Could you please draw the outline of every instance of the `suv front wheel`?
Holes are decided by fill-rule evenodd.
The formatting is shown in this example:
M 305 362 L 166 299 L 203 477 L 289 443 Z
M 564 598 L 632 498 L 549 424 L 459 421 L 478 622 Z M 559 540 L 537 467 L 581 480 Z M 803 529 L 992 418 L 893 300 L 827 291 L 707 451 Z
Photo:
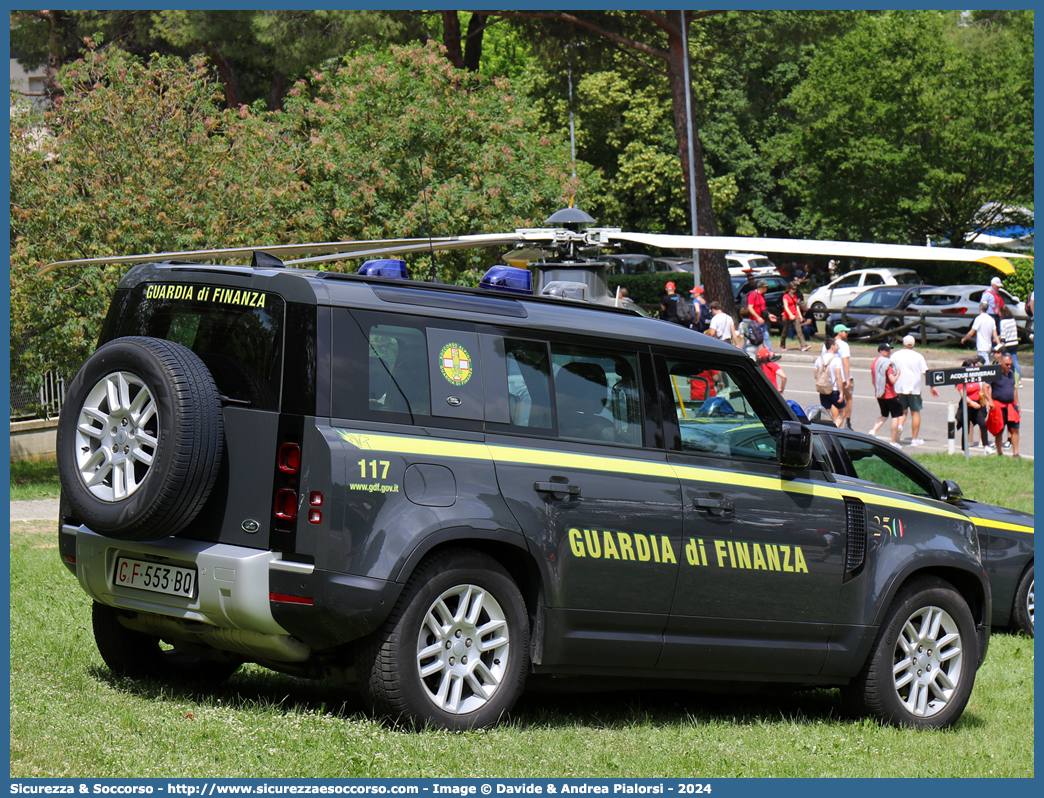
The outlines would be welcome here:
M 512 707 L 523 689 L 528 660 L 529 628 L 524 600 L 511 577 L 497 561 L 482 553 L 466 550 L 452 550 L 433 555 L 416 570 L 383 628 L 357 646 L 356 667 L 363 700 L 373 710 L 397 720 L 458 730 L 481 728 L 497 722 Z
M 965 599 L 948 584 L 936 578 L 925 578 L 905 586 L 894 599 L 863 669 L 842 692 L 842 698 L 849 709 L 861 714 L 866 712 L 891 725 L 937 729 L 949 727 L 959 718 L 971 694 L 978 659 L 977 640 L 974 620 Z

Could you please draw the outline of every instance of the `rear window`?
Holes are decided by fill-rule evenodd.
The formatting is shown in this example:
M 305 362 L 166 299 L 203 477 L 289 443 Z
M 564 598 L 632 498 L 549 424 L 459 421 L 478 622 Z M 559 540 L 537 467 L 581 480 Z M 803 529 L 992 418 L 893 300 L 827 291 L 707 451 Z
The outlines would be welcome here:
M 917 285 L 922 283 L 921 277 L 914 272 L 903 272 L 894 274 L 892 274 L 897 284 L 902 285 Z
M 929 307 L 938 306 L 947 306 L 957 303 L 959 299 L 958 295 L 948 294 L 929 294 L 925 293 L 918 297 L 916 301 L 916 305 Z
M 256 409 L 278 410 L 281 382 L 285 303 L 281 297 L 272 293 L 209 285 L 179 284 L 145 284 L 133 290 L 117 336 L 143 336 L 166 339 L 184 345 L 198 355 L 210 371 L 221 394 Z

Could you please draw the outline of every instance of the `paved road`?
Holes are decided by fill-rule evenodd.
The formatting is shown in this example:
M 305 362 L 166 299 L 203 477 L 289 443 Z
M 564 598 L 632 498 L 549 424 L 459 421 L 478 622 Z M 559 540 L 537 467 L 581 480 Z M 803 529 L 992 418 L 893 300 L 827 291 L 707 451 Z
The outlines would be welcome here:
M 955 385 L 939 389 L 939 398 L 934 398 L 927 389 L 923 392 L 924 406 L 921 415 L 920 437 L 926 441 L 924 446 L 911 449 L 909 442 L 911 437 L 908 420 L 900 438 L 903 448 L 913 452 L 947 452 L 947 406 L 951 401 L 956 405 L 959 399 Z M 852 421 L 853 430 L 867 433 L 879 416 L 876 400 L 873 395 L 870 368 L 874 353 L 853 352 L 851 367 L 855 388 Z M 812 364 L 821 344 L 817 342 L 814 348 L 805 353 L 790 350 L 782 353 L 781 365 L 788 377 L 784 398 L 796 400 L 802 406 L 819 403 L 819 394 L 815 391 Z M 1021 414 L 1020 441 L 1020 454 L 1024 457 L 1034 457 L 1034 381 L 1032 367 L 1025 367 L 1023 374 L 1023 387 L 1019 392 Z M 929 368 L 952 368 L 960 366 L 960 358 L 952 356 L 945 358 L 932 357 L 931 350 L 925 353 Z M 887 438 L 889 428 L 885 425 L 878 434 Z
M 51 499 L 28 501 L 10 501 L 10 518 L 12 522 L 17 521 L 48 520 L 57 522 L 59 510 L 59 503 L 57 498 Z

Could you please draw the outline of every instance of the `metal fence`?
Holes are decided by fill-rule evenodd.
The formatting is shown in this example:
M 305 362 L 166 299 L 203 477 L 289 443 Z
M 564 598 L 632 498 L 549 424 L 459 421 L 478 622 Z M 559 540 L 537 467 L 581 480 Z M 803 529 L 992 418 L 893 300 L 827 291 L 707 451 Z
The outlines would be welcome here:
M 46 419 L 55 418 L 59 415 L 65 396 L 65 378 L 50 372 L 44 374 L 42 383 L 38 389 L 29 388 L 25 375 L 14 369 L 10 376 L 10 420 L 15 421 L 36 418 Z M 30 343 L 28 339 L 23 339 L 20 345 L 16 345 L 11 352 L 12 365 L 16 364 L 20 355 Z

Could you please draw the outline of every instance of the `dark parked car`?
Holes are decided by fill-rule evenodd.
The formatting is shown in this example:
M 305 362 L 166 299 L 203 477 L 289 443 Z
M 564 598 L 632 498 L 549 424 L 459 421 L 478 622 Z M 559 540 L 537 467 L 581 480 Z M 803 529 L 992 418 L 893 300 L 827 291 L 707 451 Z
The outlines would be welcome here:
M 891 286 L 864 292 L 846 304 L 844 318 L 841 313 L 833 313 L 828 316 L 826 328 L 829 332 L 837 323 L 844 323 L 851 328 L 850 339 L 874 335 L 878 329 L 891 330 L 900 327 L 905 323 L 904 317 L 883 315 L 880 311 L 896 311 L 905 309 L 923 292 L 933 289 L 934 286 L 916 285 L 912 286 Z
M 833 472 L 842 480 L 872 483 L 920 498 L 934 499 L 959 509 L 971 518 L 975 524 L 992 592 L 992 626 L 1021 629 L 1032 637 L 1034 630 L 1034 515 L 964 498 L 957 484 L 947 480 L 940 480 L 926 468 L 903 452 L 865 434 L 813 424 L 817 450 L 824 454 Z M 881 518 L 880 523 L 888 529 L 893 519 Z M 897 533 L 904 534 L 901 525 Z
M 654 259 L 650 256 L 637 254 L 614 254 L 601 257 L 601 260 L 611 264 L 609 275 L 636 275 L 660 273 L 668 274 L 686 270 L 677 268 L 668 262 L 661 259 Z

